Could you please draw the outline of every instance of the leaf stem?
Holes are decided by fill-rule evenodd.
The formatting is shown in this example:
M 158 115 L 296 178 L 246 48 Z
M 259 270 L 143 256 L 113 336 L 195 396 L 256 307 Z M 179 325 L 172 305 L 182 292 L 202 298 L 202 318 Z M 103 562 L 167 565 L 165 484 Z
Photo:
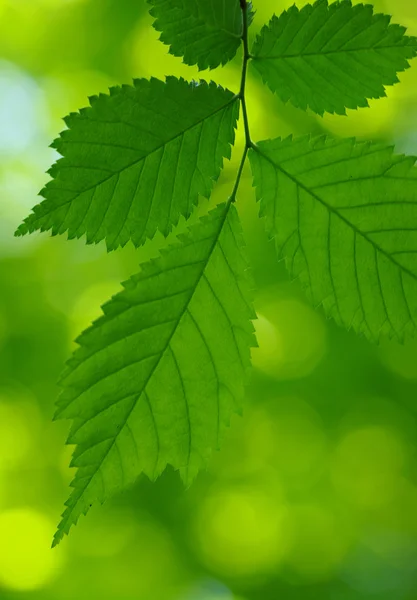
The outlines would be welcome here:
M 229 200 L 230 203 L 235 202 L 237 193 L 249 148 L 255 147 L 252 141 L 251 141 L 248 116 L 245 93 L 246 93 L 247 65 L 250 58 L 248 40 L 248 7 L 247 0 L 240 0 L 240 5 L 242 10 L 243 20 L 242 43 L 243 41 L 243 60 L 240 91 L 238 95 L 241 103 L 244 123 L 245 135 L 245 146 L 242 158 L 239 167 L 234 187 Z
M 244 151 L 239 167 L 234 187 L 230 197 L 230 202 L 235 202 L 236 196 L 240 182 L 243 170 L 247 155 L 249 149 L 247 145 L 246 144 Z
M 247 69 L 248 62 L 250 58 L 248 39 L 248 6 L 246 0 L 241 0 L 241 4 L 243 19 L 243 29 L 242 33 L 243 51 L 243 60 L 241 81 L 241 85 L 239 95 L 241 102 L 245 129 L 246 151 L 253 146 L 250 135 L 250 131 L 246 101 L 246 91 Z

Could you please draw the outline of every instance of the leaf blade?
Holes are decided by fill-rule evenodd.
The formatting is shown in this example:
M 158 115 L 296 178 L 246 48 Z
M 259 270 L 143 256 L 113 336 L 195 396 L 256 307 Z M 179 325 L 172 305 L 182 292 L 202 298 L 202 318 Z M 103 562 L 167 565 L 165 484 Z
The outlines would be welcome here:
M 413 245 L 417 244 L 417 171 L 414 158 L 394 154 L 391 147 L 352 140 L 334 140 L 325 137 L 317 138 L 304 137 L 295 139 L 262 141 L 250 154 L 257 196 L 261 203 L 261 215 L 265 217 L 267 233 L 274 238 L 279 256 L 283 258 L 292 277 L 299 278 L 313 304 L 322 304 L 326 313 L 347 329 L 352 328 L 375 341 L 384 334 L 401 339 L 415 332 L 417 321 L 417 304 L 413 300 L 417 287 L 417 263 Z
M 162 257 L 145 265 L 140 273 L 126 282 L 124 290 L 103 307 L 104 315 L 78 339 L 80 347 L 69 363 L 61 384 L 64 389 L 57 408 L 57 418 L 72 418 L 73 423 L 68 442 L 77 445 L 72 464 L 78 468 L 71 495 L 54 540 L 54 546 L 95 500 L 103 501 L 115 492 L 134 482 L 142 472 L 152 478 L 157 477 L 168 463 L 179 469 L 185 482 L 189 483 L 201 467 L 205 466 L 211 449 L 216 446 L 233 412 L 240 408 L 244 383 L 250 363 L 249 350 L 254 341 L 251 320 L 254 316 L 251 306 L 239 221 L 234 206 L 230 203 L 221 205 L 183 237 L 180 244 L 169 247 Z
M 63 157 L 50 170 L 52 179 L 41 193 L 44 199 L 18 229 L 16 235 L 51 229 L 53 236 L 68 231 L 69 238 L 87 236 L 87 243 L 97 243 L 105 238 L 109 251 L 124 245 L 130 240 L 138 247 L 159 230 L 166 236 L 178 222 L 180 216 L 189 217 L 201 194 L 209 198 L 214 181 L 218 178 L 224 158 L 230 158 L 239 108 L 237 99 L 230 91 L 205 82 L 188 84 L 185 80 L 168 77 L 166 83 L 156 80 L 136 80 L 134 87 L 111 88 L 109 96 L 104 95 L 91 99 L 91 107 L 69 116 L 66 120 L 67 128 L 53 144 Z
M 230 61 L 235 55 L 240 45 L 243 25 L 242 16 L 239 0 L 214 0 L 208 3 L 204 0 L 147 0 L 152 6 L 150 13 L 155 18 L 154 25 L 155 29 L 161 33 L 160 40 L 165 44 L 170 46 L 170 53 L 176 56 L 183 57 L 184 62 L 189 65 L 198 65 L 199 70 L 213 69 Z
M 278 94 L 284 102 L 290 101 L 293 105 L 304 110 L 308 108 L 322 116 L 325 112 L 346 115 L 346 108 L 354 109 L 368 106 L 368 99 L 385 97 L 385 86 L 393 85 L 398 82 L 397 73 L 409 68 L 409 60 L 417 55 L 417 38 L 405 36 L 405 28 L 390 23 L 390 16 L 374 14 L 372 5 L 352 5 L 349 0 L 328 4 L 328 0 L 319 0 L 314 4 L 305 5 L 301 10 L 293 6 L 278 17 L 274 16 L 255 41 L 252 52 L 253 65 L 273 92 Z

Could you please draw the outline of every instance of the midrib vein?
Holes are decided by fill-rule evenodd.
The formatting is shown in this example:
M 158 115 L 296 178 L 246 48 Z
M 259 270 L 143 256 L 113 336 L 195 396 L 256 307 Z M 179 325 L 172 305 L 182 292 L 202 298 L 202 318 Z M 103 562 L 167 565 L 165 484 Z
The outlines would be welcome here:
M 161 352 L 159 360 L 157 360 L 149 375 L 145 381 L 142 389 L 133 403 L 131 408 L 128 412 L 120 429 L 114 437 L 112 441 L 94 472 L 88 479 L 81 493 L 72 508 L 68 507 L 69 512 L 65 519 L 62 520 L 62 524 L 66 523 L 70 518 L 73 511 L 98 472 L 115 444 L 120 434 L 128 423 L 129 418 L 142 395 L 146 390 L 148 384 L 161 361 L 170 346 L 171 342 L 185 315 L 197 289 L 200 282 L 204 275 L 206 268 L 210 261 L 212 255 L 222 232 L 227 219 L 232 202 L 229 200 L 225 209 L 225 214 L 221 220 L 218 232 L 214 239 L 204 266 L 201 271 L 194 286 L 191 290 L 189 299 L 185 304 L 185 306 L 178 319 L 178 321 L 167 341 L 165 349 Z M 77 491 L 81 488 L 75 488 L 74 491 Z
M 163 142 L 159 146 L 148 153 L 141 156 L 122 168 L 114 171 L 108 176 L 100 181 L 78 192 L 72 197 L 64 202 L 56 206 L 53 206 L 48 210 L 39 215 L 33 213 L 28 218 L 31 222 L 36 221 L 72 202 L 85 193 L 99 187 L 111 179 L 111 178 L 124 172 L 136 165 L 141 161 L 155 153 L 178 138 L 207 120 L 228 107 L 238 100 L 238 95 L 234 95 L 232 99 L 224 105 L 208 115 L 197 121 L 174 136 L 168 140 Z M 71 165 L 65 165 L 65 168 L 76 168 Z M 42 207 L 41 203 L 38 207 Z M 82 145 L 83 142 L 78 142 Z M 97 169 L 99 172 L 101 169 Z
M 280 165 L 275 162 L 256 146 L 254 146 L 253 151 L 258 152 L 261 156 L 292 181 L 297 186 L 298 186 L 314 198 L 330 212 L 334 214 L 339 218 L 350 228 L 367 241 L 368 243 L 382 254 L 398 268 L 406 273 L 416 281 L 417 281 L 417 275 L 397 261 L 396 262 L 395 258 L 372 240 L 366 233 L 361 231 L 357 226 L 352 223 L 341 214 L 318 195 Z

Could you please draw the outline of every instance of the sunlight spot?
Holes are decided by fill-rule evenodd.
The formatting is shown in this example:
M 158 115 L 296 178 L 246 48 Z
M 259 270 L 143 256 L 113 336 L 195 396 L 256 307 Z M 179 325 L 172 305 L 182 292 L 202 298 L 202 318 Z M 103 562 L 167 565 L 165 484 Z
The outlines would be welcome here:
M 53 551 L 50 547 L 54 528 L 54 524 L 43 514 L 30 508 L 21 508 L 0 513 L 0 582 L 7 588 L 20 591 L 28 591 L 43 587 L 58 575 L 62 563 L 63 555 L 61 550 Z

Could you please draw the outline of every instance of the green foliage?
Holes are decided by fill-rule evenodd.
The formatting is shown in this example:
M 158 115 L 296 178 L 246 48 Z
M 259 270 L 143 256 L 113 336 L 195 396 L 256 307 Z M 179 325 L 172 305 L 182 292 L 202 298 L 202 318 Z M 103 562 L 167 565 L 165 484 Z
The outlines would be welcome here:
M 229 203 L 221 205 L 181 238 L 181 242 L 166 249 L 160 258 L 142 266 L 141 272 L 124 284 L 125 289 L 103 307 L 104 315 L 78 339 L 79 346 L 60 383 L 64 389 L 58 404 L 57 417 L 74 419 L 68 443 L 78 445 L 71 464 L 79 469 L 72 485 L 74 489 L 55 538 L 56 544 L 97 498 L 102 501 L 116 491 L 134 482 L 142 472 L 155 479 L 169 463 L 179 470 L 187 486 L 201 467 L 205 466 L 212 448 L 216 448 L 232 413 L 241 410 L 245 382 L 250 360 L 249 348 L 254 344 L 253 327 L 250 321 L 254 316 L 251 306 L 246 263 L 242 253 L 242 235 L 236 208 Z
M 279 256 L 284 259 L 292 277 L 300 278 L 313 304 L 322 304 L 326 312 L 340 324 L 365 334 L 372 339 L 378 339 L 382 333 L 401 338 L 407 333 L 415 333 L 417 325 L 417 171 L 414 158 L 394 155 L 393 148 L 352 139 L 340 140 L 304 137 L 295 140 L 291 138 L 259 142 L 250 155 L 255 185 L 269 236 L 274 238 Z
M 53 234 L 61 234 L 67 231 L 70 239 L 87 234 L 87 243 L 96 243 L 105 239 L 109 250 L 125 245 L 130 239 L 138 247 L 159 230 L 167 236 L 182 214 L 188 219 L 200 195 L 209 197 L 214 182 L 219 176 L 224 157 L 230 157 L 230 145 L 234 143 L 234 131 L 239 110 L 238 98 L 230 92 L 212 83 L 190 83 L 168 76 L 166 83 L 156 79 L 135 81 L 135 85 L 112 88 L 109 94 L 91 98 L 91 107 L 70 115 L 65 121 L 68 127 L 52 145 L 64 156 L 50 170 L 53 179 L 40 193 L 45 199 L 17 230 L 19 236 L 37 230 L 45 231 L 51 229 Z
M 247 0 L 151 0 L 155 25 L 171 52 L 190 64 L 212 68 L 230 60 L 242 44 L 243 60 L 240 91 L 236 95 L 211 83 L 189 83 L 169 77 L 166 83 L 153 79 L 114 89 L 91 100 L 91 107 L 67 117 L 68 128 L 53 145 L 63 156 L 50 171 L 52 179 L 41 193 L 44 199 L 17 230 L 17 236 L 37 230 L 67 233 L 70 238 L 86 235 L 88 243 L 106 240 L 109 251 L 131 241 L 138 247 L 159 230 L 166 236 L 182 215 L 188 219 L 200 195 L 208 196 L 234 141 L 234 131 L 241 104 L 246 144 L 229 200 L 214 210 L 124 285 L 124 290 L 103 307 L 104 315 L 77 340 L 79 345 L 62 378 L 57 417 L 73 420 L 68 443 L 76 445 L 72 465 L 78 469 L 54 545 L 95 501 L 103 501 L 135 481 L 142 472 L 153 480 L 171 463 L 187 485 L 206 464 L 233 412 L 240 411 L 254 338 L 251 322 L 253 318 L 240 225 L 234 204 L 248 152 L 267 233 L 275 239 L 279 255 L 285 259 L 292 277 L 300 279 L 313 303 L 319 305 L 340 324 L 377 340 L 383 333 L 401 338 L 416 331 L 417 319 L 417 172 L 414 158 L 395 155 L 391 147 L 352 140 L 334 140 L 324 137 L 252 142 L 246 102 L 247 67 L 250 59 L 272 89 L 300 108 L 341 113 L 367 104 L 367 99 L 384 96 L 384 86 L 394 83 L 416 53 L 416 39 L 404 36 L 405 28 L 390 24 L 389 16 L 373 15 L 372 6 L 352 6 L 348 0 L 329 4 L 321 0 L 300 10 L 293 6 L 263 29 L 250 55 L 247 36 L 253 10 Z
M 198 65 L 199 69 L 215 68 L 228 62 L 234 57 L 241 43 L 243 20 L 239 0 L 183 0 L 148 0 L 153 7 L 150 12 L 155 17 L 154 28 L 161 33 L 160 41 L 170 46 L 170 53 L 176 56 L 181 56 L 187 65 Z
M 408 59 L 415 57 L 417 53 L 417 38 L 404 36 L 405 28 L 390 23 L 390 17 L 382 14 L 373 15 L 373 6 L 360 4 L 353 7 L 350 0 L 344 0 L 328 5 L 327 0 L 319 0 L 313 5 L 307 5 L 300 10 L 294 5 L 278 17 L 274 16 L 268 26 L 264 27 L 255 42 L 252 52 L 254 60 L 253 65 L 273 92 L 277 93 L 284 102 L 291 101 L 294 106 L 306 110 L 308 106 L 313 111 L 321 115 L 325 112 L 345 114 L 347 108 L 354 109 L 368 106 L 367 99 L 386 96 L 384 86 L 399 82 L 396 73 L 409 68 Z

